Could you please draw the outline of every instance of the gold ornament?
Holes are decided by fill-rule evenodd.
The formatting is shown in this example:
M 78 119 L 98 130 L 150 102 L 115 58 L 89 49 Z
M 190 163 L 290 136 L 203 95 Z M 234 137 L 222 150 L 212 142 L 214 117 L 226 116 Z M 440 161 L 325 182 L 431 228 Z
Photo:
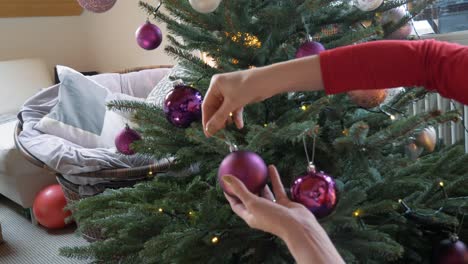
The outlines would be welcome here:
M 213 244 L 217 244 L 219 242 L 219 238 L 216 236 L 212 238 L 211 241 Z
M 434 127 L 433 126 L 429 126 L 421 131 L 417 136 L 416 139 L 416 144 L 420 147 L 424 148 L 427 152 L 433 152 L 435 149 L 437 140 L 436 131 Z
M 239 64 L 239 60 L 234 58 L 231 60 L 231 63 L 235 65 Z
M 385 89 L 372 89 L 370 90 L 359 90 L 351 91 L 347 93 L 350 100 L 359 106 L 365 108 L 372 108 L 378 106 L 382 103 L 383 103 L 385 99 L 387 96 L 387 90 Z

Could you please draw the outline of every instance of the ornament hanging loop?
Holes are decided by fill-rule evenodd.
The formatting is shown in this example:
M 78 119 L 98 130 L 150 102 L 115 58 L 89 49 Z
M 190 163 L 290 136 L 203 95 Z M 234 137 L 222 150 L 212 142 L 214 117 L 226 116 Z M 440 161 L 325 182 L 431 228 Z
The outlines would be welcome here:
M 308 164 L 307 169 L 308 172 L 312 173 L 316 172 L 316 168 L 314 164 L 315 155 L 316 141 L 316 136 L 314 133 L 313 138 L 313 144 L 312 149 L 311 158 L 309 157 L 306 139 L 306 133 L 304 133 L 303 136 L 303 141 L 304 149 L 306 156 Z
M 154 14 L 156 14 L 159 10 L 162 5 L 163 1 L 164 0 L 159 0 L 159 3 L 155 10 Z

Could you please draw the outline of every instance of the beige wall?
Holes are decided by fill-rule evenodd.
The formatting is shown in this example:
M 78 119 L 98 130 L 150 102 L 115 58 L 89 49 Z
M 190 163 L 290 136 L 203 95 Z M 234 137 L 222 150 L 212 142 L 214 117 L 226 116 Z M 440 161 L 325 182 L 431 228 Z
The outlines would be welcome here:
M 163 48 L 167 42 L 164 41 L 160 47 L 153 51 L 145 51 L 137 46 L 134 35 L 137 27 L 145 22 L 146 17 L 144 11 L 139 8 L 137 1 L 118 1 L 113 9 L 106 13 L 96 14 L 85 11 L 80 17 L 49 17 L 27 18 L 0 18 L 0 60 L 4 60 L 35 57 L 43 59 L 51 69 L 57 64 L 68 65 L 82 71 L 89 70 L 108 71 L 131 67 L 159 64 L 174 64 L 173 60 L 163 52 Z M 164 25 L 159 25 L 165 36 L 167 33 Z

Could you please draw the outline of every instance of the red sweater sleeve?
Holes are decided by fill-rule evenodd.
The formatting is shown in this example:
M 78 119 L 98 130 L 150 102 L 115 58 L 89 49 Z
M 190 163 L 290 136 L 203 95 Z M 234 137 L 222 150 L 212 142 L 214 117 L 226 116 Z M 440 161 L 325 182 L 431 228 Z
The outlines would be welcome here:
M 405 86 L 423 86 L 427 89 L 436 90 L 445 97 L 452 98 L 468 106 L 468 46 L 430 40 L 420 41 L 378 41 L 338 48 L 322 52 L 320 56 L 321 71 L 325 89 L 328 94 L 340 93 L 352 90 L 377 89 Z

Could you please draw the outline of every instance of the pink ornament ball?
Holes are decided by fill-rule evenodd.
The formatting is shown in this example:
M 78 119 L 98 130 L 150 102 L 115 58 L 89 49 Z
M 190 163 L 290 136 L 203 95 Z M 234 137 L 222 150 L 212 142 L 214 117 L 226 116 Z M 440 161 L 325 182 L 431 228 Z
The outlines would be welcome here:
M 325 50 L 324 46 L 321 43 L 313 41 L 307 41 L 300 46 L 296 52 L 295 57 L 297 58 L 301 58 L 309 56 L 316 55 Z
M 138 45 L 142 48 L 146 50 L 153 50 L 160 46 L 161 43 L 163 38 L 162 33 L 159 27 L 147 21 L 147 22 L 138 28 L 136 32 L 136 38 Z
M 297 178 L 291 188 L 291 195 L 293 201 L 300 203 L 310 210 L 317 218 L 322 218 L 332 213 L 337 203 L 337 193 L 335 180 L 330 176 L 322 172 L 310 172 L 304 176 Z
M 221 187 L 227 195 L 235 196 L 232 192 L 229 187 L 224 184 L 222 177 L 226 175 L 231 175 L 242 181 L 250 192 L 257 194 L 259 194 L 267 184 L 268 174 L 267 166 L 262 158 L 256 153 L 249 151 L 235 151 L 226 156 L 219 167 L 218 174 L 218 180 Z
M 71 211 L 65 211 L 64 209 L 67 203 L 62 189 L 59 184 L 55 184 L 47 187 L 42 190 L 36 195 L 33 206 L 33 212 L 35 217 L 40 224 L 45 227 L 51 229 L 58 229 L 62 228 L 66 226 L 65 219 L 71 215 Z
M 121 153 L 125 155 L 131 155 L 135 154 L 135 152 L 131 147 L 131 145 L 135 142 L 139 140 L 141 140 L 141 138 L 140 134 L 136 131 L 132 129 L 127 125 L 116 137 L 115 139 L 115 143 L 117 150 Z
M 109 10 L 115 5 L 116 1 L 117 0 L 78 0 L 78 2 L 80 6 L 89 11 L 96 13 L 101 13 L 105 12 Z

